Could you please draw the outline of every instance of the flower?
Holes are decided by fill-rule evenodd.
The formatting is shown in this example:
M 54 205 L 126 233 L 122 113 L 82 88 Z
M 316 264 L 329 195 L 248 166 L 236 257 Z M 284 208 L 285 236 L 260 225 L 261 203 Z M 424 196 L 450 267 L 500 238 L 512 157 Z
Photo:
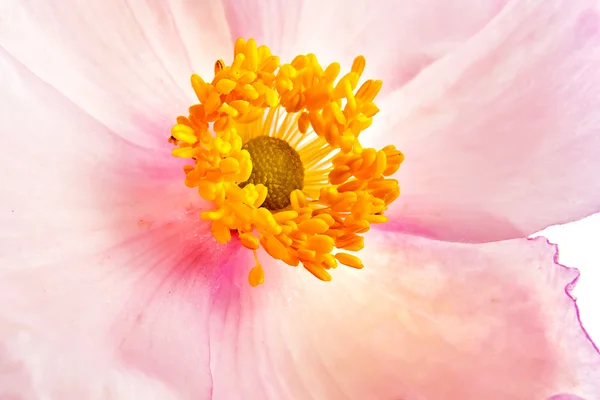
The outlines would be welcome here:
M 3 129 L 2 239 L 0 278 L 1 397 L 80 399 L 130 398 L 183 399 L 369 399 L 498 399 L 597 398 L 600 394 L 600 361 L 597 350 L 581 328 L 570 292 L 579 273 L 556 263 L 556 249 L 543 239 L 522 239 L 548 225 L 578 219 L 599 210 L 597 117 L 600 86 L 599 11 L 591 1 L 436 2 L 317 2 L 200 1 L 190 2 L 39 3 L 13 0 L 3 6 L 0 39 Z M 264 283 L 254 288 L 247 282 L 255 257 L 236 237 L 219 245 L 210 223 L 198 216 L 216 206 L 185 186 L 181 160 L 171 156 L 173 145 L 166 141 L 176 117 L 197 101 L 186 80 L 191 73 L 210 77 L 216 61 L 229 55 L 237 37 L 254 37 L 288 62 L 296 55 L 314 52 L 324 66 L 336 60 L 347 69 L 359 51 L 369 61 L 362 75 L 384 80 L 377 105 L 381 110 L 360 138 L 361 146 L 380 149 L 393 144 L 407 156 L 397 175 L 402 195 L 383 212 L 389 220 L 365 233 L 365 246 L 359 253 L 364 269 L 338 268 L 331 282 L 321 282 L 300 268 L 291 268 L 259 249 L 256 253 L 265 272 Z
M 360 251 L 364 246 L 363 233 L 369 231 L 372 225 L 388 222 L 384 212 L 399 195 L 398 181 L 388 178 L 397 171 L 405 157 L 392 144 L 380 149 L 362 147 L 359 135 L 372 124 L 373 117 L 379 110 L 373 101 L 382 87 L 382 81 L 368 79 L 359 88 L 358 84 L 366 62 L 363 56 L 355 58 L 350 72 L 338 79 L 340 64 L 335 62 L 323 69 L 314 54 L 299 55 L 290 63 L 282 64 L 266 45 L 257 47 L 256 40 L 239 38 L 234 44 L 234 60 L 229 67 L 221 59 L 215 63 L 215 76 L 209 84 L 196 74 L 192 76 L 191 82 L 200 103 L 189 107 L 189 117 L 179 116 L 169 141 L 177 147 L 172 150 L 173 156 L 192 160 L 192 164 L 184 167 L 186 186 L 198 188 L 199 196 L 215 206 L 200 212 L 201 219 L 210 222 L 212 234 L 220 245 L 229 242 L 233 232 L 239 236 L 239 243 L 254 253 L 257 265 L 249 271 L 249 284 L 256 286 L 264 282 L 264 273 L 256 252 L 261 247 L 273 258 L 294 267 L 300 264 L 320 280 L 331 281 L 329 270 L 340 264 L 359 269 L 364 268 L 360 258 L 345 251 Z

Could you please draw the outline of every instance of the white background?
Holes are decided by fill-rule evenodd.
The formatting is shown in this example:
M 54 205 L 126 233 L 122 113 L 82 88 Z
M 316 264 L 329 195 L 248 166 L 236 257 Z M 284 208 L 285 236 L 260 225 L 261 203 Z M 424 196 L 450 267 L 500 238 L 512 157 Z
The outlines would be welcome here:
M 564 265 L 577 268 L 582 272 L 574 292 L 580 311 L 584 327 L 597 345 L 600 345 L 600 213 L 581 220 L 568 224 L 551 227 L 539 233 L 547 238 L 552 242 L 559 245 L 559 262 Z

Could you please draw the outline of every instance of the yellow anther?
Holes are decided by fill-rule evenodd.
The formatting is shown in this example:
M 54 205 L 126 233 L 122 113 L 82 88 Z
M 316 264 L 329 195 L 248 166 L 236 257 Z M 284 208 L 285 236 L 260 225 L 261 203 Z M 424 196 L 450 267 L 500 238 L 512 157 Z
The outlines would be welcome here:
M 234 57 L 238 55 L 237 54 L 246 52 L 245 51 L 246 45 L 246 40 L 242 38 L 238 38 L 235 42 L 234 47 Z
M 216 221 L 220 219 L 224 216 L 224 210 L 220 209 L 221 210 L 211 211 L 207 211 L 200 213 L 201 219 L 209 221 Z
M 244 100 L 234 100 L 229 103 L 229 105 L 237 110 L 239 114 L 245 114 L 249 111 L 250 107 L 250 105 L 248 101 Z
M 256 196 L 253 201 L 249 204 L 253 205 L 254 207 L 258 207 L 262 205 L 264 202 L 268 193 L 267 188 L 263 185 L 257 185 L 256 188 Z
M 243 87 L 243 92 L 246 97 L 250 100 L 255 100 L 259 98 L 259 94 L 255 88 L 251 85 L 246 83 Z
M 372 81 L 374 80 L 367 80 L 356 93 L 356 98 L 366 103 L 368 102 L 372 102 L 382 88 L 382 81 L 380 80 Z
M 238 74 L 245 60 L 245 55 L 242 53 L 238 53 L 234 58 L 234 60 L 231 66 L 231 72 L 235 74 Z
M 213 143 L 214 147 L 219 153 L 224 155 L 229 153 L 232 149 L 232 145 L 230 142 L 226 141 L 221 138 L 216 138 Z
M 225 103 L 224 103 L 219 107 L 219 111 L 228 115 L 234 118 L 238 116 L 239 114 L 238 110 L 235 108 Z
M 388 220 L 387 216 L 381 215 L 370 215 L 366 217 L 368 222 L 373 223 L 384 223 L 388 222 Z
M 223 244 L 228 242 L 231 238 L 230 229 L 223 223 L 219 221 L 214 221 L 212 224 L 212 233 L 215 238 L 217 242 Z
M 293 240 L 286 235 L 286 234 L 283 233 L 277 236 L 277 237 L 280 242 L 287 248 L 288 248 L 293 244 Z
M 307 239 L 307 248 L 314 250 L 320 253 L 328 253 L 332 251 L 334 247 L 335 241 L 330 236 L 324 235 L 317 235 L 311 236 Z
M 293 78 L 297 76 L 297 72 L 295 68 L 290 64 L 285 64 L 281 66 L 280 70 L 282 77 L 289 78 Z
M 271 53 L 269 48 L 267 47 L 269 46 L 262 45 L 257 48 L 258 57 L 259 61 L 263 62 L 265 60 L 271 56 Z
M 294 211 L 297 211 L 299 215 L 298 216 L 295 220 L 298 224 L 304 221 L 312 218 L 312 208 L 308 206 L 305 207 L 298 208 Z
M 207 97 L 206 101 L 204 103 L 205 114 L 209 115 L 215 112 L 221 104 L 219 93 L 213 90 L 210 93 Z
M 263 73 L 267 74 L 269 73 L 273 73 L 279 66 L 280 62 L 279 57 L 275 56 L 270 56 L 264 60 L 262 67 Z M 265 46 L 260 46 L 263 47 Z
M 309 114 L 309 120 L 311 124 L 311 125 L 315 131 L 319 136 L 324 136 L 326 131 L 325 127 L 326 125 L 323 115 L 320 112 L 312 111 Z
M 214 70 L 214 74 L 217 75 L 225 68 L 225 64 L 223 60 L 220 59 L 215 62 Z
M 274 214 L 274 217 L 277 223 L 283 223 L 294 219 L 298 217 L 298 212 L 297 212 L 293 210 L 288 210 L 290 211 L 284 211 Z
M 311 250 L 306 248 L 300 248 L 298 251 L 298 258 L 304 261 L 314 261 L 317 256 L 317 252 L 315 250 Z
M 351 71 L 359 75 L 360 77 L 364 71 L 366 65 L 366 61 L 364 55 L 363 57 L 362 55 L 355 58 L 352 65 Z
M 302 113 L 298 120 L 298 128 L 300 132 L 300 133 L 304 134 L 307 132 L 308 128 L 310 125 L 309 114 L 305 112 L 306 113 Z
M 329 180 L 332 184 L 337 185 L 341 184 L 347 181 L 352 175 L 352 171 L 347 167 L 340 167 L 342 168 L 337 168 L 333 170 L 329 173 Z
M 340 79 L 333 92 L 334 98 L 339 99 L 344 97 L 345 91 L 345 86 L 347 82 L 351 85 L 352 89 L 354 89 L 359 79 L 358 73 L 350 72 Z
M 257 71 L 258 63 L 258 55 L 256 43 L 254 39 L 249 39 L 247 43 L 246 42 L 245 55 L 246 55 L 245 64 L 246 69 L 254 72 Z
M 180 124 L 176 124 L 171 130 L 172 136 L 179 140 L 180 140 L 189 144 L 193 144 L 193 143 L 197 142 L 197 139 L 192 128 L 186 125 Z
M 191 188 L 197 187 L 199 186 L 201 181 L 205 178 L 205 172 L 207 172 L 201 169 L 203 168 L 195 168 L 186 172 L 185 185 Z
M 337 103 L 331 103 L 331 108 L 334 116 L 336 120 L 339 124 L 345 125 L 346 123 L 346 119 L 339 106 Z
M 282 230 L 281 226 L 277 223 L 270 211 L 265 208 L 259 208 L 254 211 L 254 217 L 253 219 L 258 227 L 266 232 L 271 235 L 278 235 Z
M 320 201 L 327 205 L 330 205 L 334 203 L 338 197 L 338 191 L 335 187 L 329 186 L 325 186 L 321 188 L 320 193 Z
M 368 183 L 364 181 L 358 180 L 352 180 L 354 181 L 349 181 L 343 184 L 338 187 L 338 191 L 341 193 L 349 191 L 356 191 L 364 189 L 367 185 Z
M 382 151 L 386 154 L 387 160 L 387 167 L 382 174 L 385 176 L 389 176 L 395 173 L 398 169 L 400 165 L 404 160 L 404 155 L 400 151 L 396 150 L 395 146 L 390 145 L 383 148 Z
M 231 201 L 229 204 L 233 211 L 234 215 L 241 224 L 246 224 L 251 223 L 252 219 L 252 208 L 245 204 L 238 202 Z
M 313 218 L 302 222 L 297 226 L 300 230 L 308 234 L 318 234 L 325 233 L 329 229 L 329 225 L 322 219 L 317 218 Z
M 228 114 L 224 114 L 214 123 L 213 128 L 216 132 L 221 132 L 225 131 L 230 123 L 230 120 Z
M 265 249 L 272 257 L 276 259 L 283 260 L 287 255 L 287 251 L 284 245 L 278 240 L 274 236 L 268 235 L 261 240 L 261 243 Z
M 302 69 L 306 67 L 309 61 L 307 56 L 302 55 L 298 55 L 292 60 L 291 65 L 292 66 L 297 69 Z
M 255 287 L 263 283 L 264 283 L 264 271 L 258 259 L 257 253 L 255 249 L 252 250 L 256 265 L 251 270 L 248 277 L 249 284 L 253 287 Z
M 322 255 L 322 260 L 321 262 L 324 268 L 328 269 L 337 267 L 338 263 L 334 256 L 332 254 L 328 253 Z
M 258 46 L 254 40 L 237 39 L 231 64 L 219 59 L 214 64 L 215 77 L 207 81 L 193 74 L 190 81 L 200 104 L 190 106 L 188 117 L 178 117 L 168 141 L 177 147 L 172 151 L 173 156 L 192 159 L 192 164 L 184 167 L 186 185 L 196 189 L 202 198 L 213 203 L 214 207 L 200 211 L 200 218 L 210 224 L 213 236 L 219 244 L 234 240 L 253 252 L 256 263 L 247 276 L 249 284 L 256 287 L 265 281 L 265 274 L 256 252 L 261 247 L 272 257 L 292 266 L 302 263 L 305 269 L 322 281 L 332 280 L 329 272 L 340 263 L 355 268 L 364 267 L 359 258 L 338 250 L 359 251 L 364 245 L 363 234 L 374 224 L 387 223 L 386 208 L 400 193 L 398 182 L 387 177 L 396 172 L 405 156 L 391 144 L 380 150 L 362 147 L 359 138 L 380 110 L 373 101 L 383 85 L 380 80 L 368 80 L 359 86 L 359 80 L 365 69 L 365 57 L 356 57 L 349 72 L 340 77 L 340 63 L 334 62 L 323 68 L 314 54 L 300 55 L 285 64 L 265 46 Z M 275 177 L 291 177 L 293 167 L 304 174 L 293 187 L 287 188 L 285 179 L 276 182 Z M 263 137 L 286 146 L 259 146 L 256 152 L 249 143 L 262 143 Z M 284 154 L 297 154 L 297 162 L 278 162 Z
M 370 219 L 372 216 L 368 216 L 368 220 L 360 220 L 350 224 L 346 226 L 346 230 L 355 233 L 362 233 L 366 232 L 370 230 L 370 222 L 377 223 Z M 373 216 L 374 217 L 383 217 L 381 216 Z
M 309 204 L 308 203 L 305 196 L 303 192 L 299 190 L 294 190 L 290 195 L 291 202 L 292 208 L 296 210 L 307 206 Z
M 358 257 L 345 253 L 336 253 L 335 257 L 341 264 L 354 268 L 358 269 L 362 269 L 364 266 L 360 259 Z
M 217 193 L 218 185 L 212 181 L 206 180 L 201 180 L 198 186 L 198 190 L 201 197 L 205 199 L 210 201 L 214 201 L 217 197 Z
M 364 248 L 364 237 L 360 236 L 352 234 L 353 235 L 346 235 L 336 239 L 335 247 L 351 251 L 358 251 Z
M 196 95 L 201 102 L 204 104 L 210 93 L 209 90 L 211 86 L 205 83 L 199 75 L 193 74 L 191 77 L 191 81 L 192 87 Z
M 245 85 L 255 81 L 257 77 L 256 73 L 251 71 L 247 71 L 240 75 L 238 79 L 238 83 Z
M 235 174 L 239 172 L 240 167 L 239 162 L 237 159 L 233 158 L 229 158 L 223 159 L 219 164 L 219 168 L 222 174 Z
M 174 148 L 172 151 L 172 155 L 179 158 L 190 158 L 194 157 L 197 151 L 197 149 L 192 147 L 183 147 L 179 148 Z
M 379 109 L 374 103 L 370 102 L 371 103 L 367 103 L 362 107 L 362 111 L 364 115 L 368 117 L 372 117 L 377 114 L 380 110 Z
M 314 215 L 314 219 L 323 220 L 329 227 L 333 225 L 335 222 L 334 218 L 331 215 L 327 214 L 319 214 L 315 216 Z
M 250 272 L 248 280 L 249 280 L 249 284 L 254 287 L 255 287 L 263 283 L 264 283 L 264 270 L 263 270 L 261 265 L 259 263 L 258 265 L 252 268 Z
M 244 233 L 240 235 L 240 240 L 243 246 L 250 249 L 255 250 L 259 248 L 259 242 L 257 238 L 251 233 Z
M 331 208 L 334 211 L 339 212 L 343 212 L 348 210 L 357 200 L 358 196 L 356 192 L 346 192 L 338 195 L 334 203 Z
M 268 88 L 265 92 L 266 102 L 268 106 L 272 108 L 277 106 L 278 102 L 278 98 L 277 93 L 273 90 Z
M 236 82 L 233 81 L 229 79 L 222 79 L 217 82 L 216 86 L 216 90 L 220 93 L 225 94 L 229 94 L 236 86 Z
M 284 77 L 278 77 L 276 81 L 276 86 L 279 92 L 291 90 L 293 87 L 293 83 L 291 79 Z
M 325 78 L 328 82 L 332 82 L 336 79 L 340 72 L 341 67 L 339 63 L 337 62 L 332 62 L 326 69 L 324 73 L 325 77 Z
M 307 262 L 303 264 L 306 269 L 314 275 L 314 276 L 323 281 L 331 281 L 331 275 L 321 266 L 311 262 Z
M 354 116 L 356 115 L 357 107 L 357 102 L 349 82 L 346 82 L 345 89 L 345 94 L 347 101 L 345 111 L 349 113 L 350 115 Z
M 282 225 L 282 233 L 286 235 L 289 235 L 293 233 L 297 230 L 297 224 L 294 222 L 289 222 L 291 223 L 286 223 Z

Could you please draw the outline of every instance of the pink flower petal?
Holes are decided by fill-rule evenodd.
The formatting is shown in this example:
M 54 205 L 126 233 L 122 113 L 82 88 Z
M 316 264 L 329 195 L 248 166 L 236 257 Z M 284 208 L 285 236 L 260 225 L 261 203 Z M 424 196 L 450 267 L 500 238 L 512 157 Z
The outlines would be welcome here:
M 378 141 L 395 143 L 407 156 L 398 176 L 403 193 L 390 215 L 397 229 L 444 240 L 479 242 L 526 236 L 549 225 L 578 219 L 600 210 L 600 180 L 596 179 L 600 166 L 600 120 L 596 117 L 600 106 L 600 13 L 595 1 L 594 0 L 515 2 L 463 47 L 434 65 L 397 93 L 382 108 L 380 126 L 388 126 Z
M 177 223 L 151 229 L 126 242 L 82 256 L 76 253 L 56 255 L 46 250 L 47 259 L 36 264 L 23 260 L 14 252 L 2 257 L 2 265 L 18 261 L 20 269 L 1 269 L 0 318 L 0 340 L 7 350 L 0 352 L 0 366 L 7 365 L 12 374 L 13 388 L 0 386 L 0 398 L 12 392 L 16 394 L 35 393 L 31 398 L 58 398 L 67 400 L 116 398 L 185 399 L 190 398 L 209 399 L 212 388 L 210 362 L 210 347 L 212 339 L 209 332 L 212 303 L 211 292 L 217 290 L 220 279 L 206 279 L 227 266 L 228 260 L 235 258 L 240 249 L 236 244 L 221 246 L 214 242 L 206 223 L 202 223 L 195 214 Z M 42 226 L 49 233 L 55 233 L 50 227 Z
M 212 73 L 214 60 L 230 54 L 231 42 L 222 9 L 217 2 L 194 1 L 126 0 L 111 0 L 91 3 L 85 2 L 40 2 L 33 0 L 9 0 L 2 4 L 2 19 L 7 22 L 0 31 L 0 45 L 28 68 L 111 129 L 128 139 L 145 146 L 162 144 L 175 118 L 187 109 L 195 97 L 189 83 L 191 72 Z
M 519 240 L 478 245 L 453 244 L 391 233 L 374 232 L 369 235 L 364 253 L 365 269 L 358 271 L 338 267 L 331 283 L 311 282 L 305 271 L 295 271 L 286 279 L 283 294 L 285 303 L 276 310 L 263 304 L 278 301 L 272 294 L 262 294 L 253 304 L 252 317 L 242 313 L 228 323 L 231 332 L 241 327 L 234 322 L 240 317 L 249 332 L 236 334 L 241 338 L 252 337 L 253 344 L 260 343 L 259 355 L 249 356 L 265 369 L 270 363 L 276 371 L 287 371 L 287 378 L 277 377 L 278 387 L 297 392 L 297 398 L 307 398 L 309 392 L 316 398 L 446 399 L 542 399 L 557 394 L 569 394 L 591 399 L 600 396 L 600 356 L 581 328 L 573 301 L 563 290 L 570 291 L 579 272 L 554 264 L 555 249 L 544 240 Z M 233 371 L 231 365 L 246 360 L 239 355 L 223 368 L 229 379 L 238 382 L 244 390 L 260 390 L 259 385 L 249 386 L 261 376 L 273 376 L 264 370 L 248 377 L 246 370 Z M 214 373 L 215 391 L 218 386 L 219 369 Z M 262 327 L 259 318 L 265 315 L 269 324 Z M 272 267 L 267 267 L 267 288 L 273 287 L 268 280 Z M 263 364 L 262 350 L 272 357 Z M 273 324 L 277 325 L 277 333 L 271 332 Z M 239 398 L 242 392 L 232 392 Z M 288 381 L 296 382 L 289 388 Z
M 314 53 L 325 61 L 341 61 L 348 65 L 359 53 L 367 57 L 367 76 L 384 80 L 384 91 L 389 91 L 409 81 L 428 65 L 460 46 L 467 39 L 483 27 L 504 5 L 505 0 L 482 1 L 474 0 L 456 0 L 441 2 L 434 0 L 419 1 L 403 0 L 388 0 L 375 3 L 368 0 L 359 0 L 354 2 L 310 0 L 291 2 L 278 0 L 267 2 L 260 0 L 240 1 L 234 0 L 223 0 L 224 7 L 233 37 L 254 37 L 261 43 L 269 46 L 286 60 L 299 54 Z
M 10 252 L 24 262 L 40 263 L 46 261 L 50 254 L 57 257 L 72 256 L 114 246 L 121 241 L 144 232 L 153 225 L 160 225 L 182 216 L 188 207 L 200 207 L 200 202 L 196 193 L 182 185 L 183 173 L 180 162 L 172 157 L 167 150 L 152 150 L 131 144 L 97 121 L 37 77 L 0 49 L 0 83 L 3 89 L 0 104 L 2 115 L 0 144 L 4 150 L 0 162 L 3 178 L 0 187 L 0 218 L 2 250 L 0 254 Z M 5 268 L 20 268 L 20 263 L 13 257 L 13 262 L 0 264 Z
M 196 220 L 188 219 L 176 225 L 149 232 L 138 239 L 93 256 L 64 259 L 65 262 L 0 273 L 0 303 L 11 307 L 1 307 L 1 339 L 9 351 L 2 355 L 2 364 L 19 365 L 13 372 L 22 390 L 66 399 L 91 398 L 99 388 L 117 397 L 133 396 L 146 389 L 157 398 L 201 398 L 228 399 L 252 397 L 264 399 L 313 398 L 491 399 L 548 398 L 557 394 L 595 398 L 600 394 L 600 361 L 596 351 L 579 327 L 574 303 L 561 289 L 577 278 L 577 272 L 553 264 L 554 249 L 543 240 L 521 240 L 480 245 L 466 245 L 438 242 L 392 233 L 375 233 L 370 237 L 365 269 L 359 272 L 339 267 L 331 284 L 317 281 L 305 271 L 267 262 L 267 283 L 256 290 L 246 284 L 251 255 L 237 246 L 217 246 Z
M 217 247 L 207 231 L 207 224 L 198 220 L 198 211 L 188 212 L 188 207 L 201 205 L 196 192 L 183 186 L 181 165 L 167 152 L 138 147 L 116 135 L 37 77 L 0 49 L 0 83 L 5 93 L 0 97 L 1 131 L 0 144 L 5 151 L 0 161 L 3 177 L 0 187 L 0 279 L 16 284 L 0 297 L 0 398 L 53 398 L 69 400 L 118 398 L 173 399 L 187 398 L 181 393 L 208 393 L 207 365 L 192 365 L 198 358 L 192 351 L 190 344 L 197 343 L 205 350 L 207 343 L 204 325 L 186 326 L 186 320 L 197 320 L 198 312 L 194 299 L 174 289 L 175 309 L 160 305 L 154 314 L 153 291 L 175 285 L 178 289 L 186 285 L 185 276 L 199 279 L 198 271 L 209 271 L 219 265 L 219 254 L 226 252 L 228 247 Z M 181 317 L 179 334 L 169 331 L 169 338 L 160 343 L 138 342 L 152 348 L 145 365 L 140 355 L 134 369 L 128 365 L 132 332 L 151 328 L 144 324 L 144 311 L 166 329 L 171 318 Z M 181 372 L 173 376 L 172 364 L 188 370 L 188 376 Z M 188 359 L 176 352 L 177 344 L 185 345 Z M 189 258 L 189 249 L 201 252 L 202 258 Z M 161 327 L 151 327 L 154 334 L 162 334 Z M 153 363 L 151 357 L 160 357 L 161 363 Z M 151 375 L 159 372 L 162 378 L 154 379 Z
M 134 145 L 120 136 L 53 89 L 0 48 L 0 82 L 5 94 L 0 97 L 3 181 L 0 190 L 0 398 L 15 397 L 74 399 L 134 398 L 153 399 L 323 398 L 466 399 L 549 398 L 556 395 L 597 399 L 600 366 L 596 350 L 580 330 L 574 303 L 561 289 L 577 278 L 577 272 L 553 264 L 554 250 L 542 240 L 493 243 L 479 246 L 438 242 L 391 233 L 372 232 L 362 256 L 367 266 L 362 272 L 339 267 L 331 284 L 317 281 L 305 271 L 270 262 L 265 253 L 259 254 L 267 272 L 267 283 L 253 290 L 247 283 L 247 274 L 253 263 L 252 254 L 233 242 L 226 246 L 217 245 L 195 212 L 185 212 L 197 196 L 180 183 L 181 166 L 166 153 Z

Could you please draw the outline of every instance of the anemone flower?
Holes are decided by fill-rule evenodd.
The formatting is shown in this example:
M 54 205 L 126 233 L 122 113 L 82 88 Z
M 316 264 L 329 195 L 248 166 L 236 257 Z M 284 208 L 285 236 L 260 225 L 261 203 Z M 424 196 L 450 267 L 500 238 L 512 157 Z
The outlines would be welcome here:
M 575 220 L 600 210 L 600 117 L 600 14 L 596 0 L 474 1 L 295 1 L 57 1 L 10 0 L 2 2 L 0 40 L 2 143 L 0 310 L 0 399 L 391 399 L 415 400 L 600 399 L 600 356 L 580 324 L 571 291 L 579 273 L 556 262 L 556 249 L 545 240 L 525 238 L 548 225 Z

